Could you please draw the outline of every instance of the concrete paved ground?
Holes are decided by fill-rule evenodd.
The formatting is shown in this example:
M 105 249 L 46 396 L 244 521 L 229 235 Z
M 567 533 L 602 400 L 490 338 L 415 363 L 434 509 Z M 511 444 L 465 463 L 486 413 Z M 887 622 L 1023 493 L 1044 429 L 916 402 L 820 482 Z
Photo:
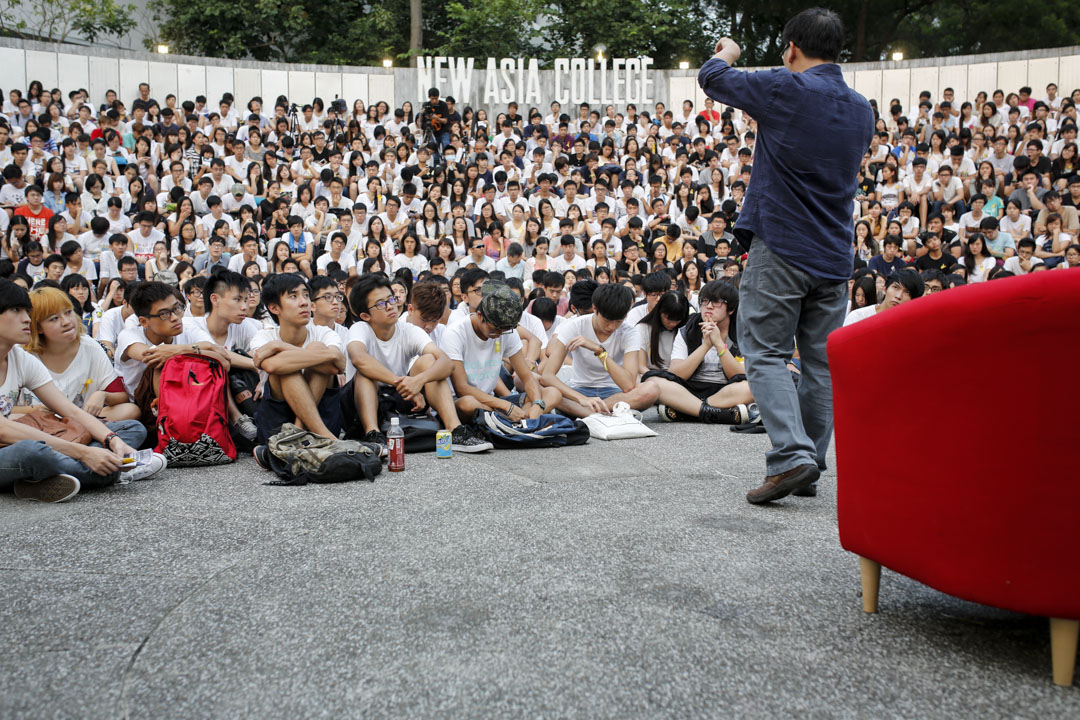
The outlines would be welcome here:
M 742 495 L 761 480 L 766 436 L 735 436 L 721 427 L 659 425 L 659 438 L 439 460 L 409 455 L 406 473 L 381 475 L 375 484 L 265 488 L 266 475 L 249 459 L 219 468 L 167 471 L 161 479 L 87 494 L 65 505 L 44 506 L 0 496 L 0 718 L 585 717 L 1078 717 L 1080 690 L 1052 686 L 1047 622 L 958 601 L 885 571 L 879 615 L 861 613 L 857 560 L 839 548 L 830 474 L 818 499 L 788 499 L 766 509 L 749 506 Z

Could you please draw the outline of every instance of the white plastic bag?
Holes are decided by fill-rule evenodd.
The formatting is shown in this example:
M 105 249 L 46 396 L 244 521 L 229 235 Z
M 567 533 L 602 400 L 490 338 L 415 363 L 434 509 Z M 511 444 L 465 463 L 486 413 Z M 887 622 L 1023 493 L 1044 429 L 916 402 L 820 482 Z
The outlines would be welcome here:
M 645 425 L 640 419 L 641 413 L 631 409 L 627 403 L 619 402 L 614 407 L 611 415 L 606 415 L 595 413 L 584 418 L 583 421 L 589 429 L 592 439 L 611 440 L 651 437 L 655 437 L 658 433 Z

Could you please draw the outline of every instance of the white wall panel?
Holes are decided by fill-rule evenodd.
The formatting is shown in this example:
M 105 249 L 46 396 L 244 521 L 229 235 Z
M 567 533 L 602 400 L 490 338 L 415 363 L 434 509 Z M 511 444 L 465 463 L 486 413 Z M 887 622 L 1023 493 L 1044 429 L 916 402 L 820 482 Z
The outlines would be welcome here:
M 395 106 L 395 81 L 393 75 L 371 75 L 369 78 L 369 93 L 368 104 L 384 100 L 392 106 Z
M 12 89 L 19 89 L 25 93 L 28 86 L 26 74 L 26 59 L 24 50 L 15 48 L 0 48 L 0 65 L 3 69 L 3 78 L 0 84 L 4 92 L 3 100 L 8 101 L 7 93 Z
M 976 95 L 981 91 L 987 93 L 987 99 L 992 101 L 993 92 L 997 87 L 997 63 L 981 63 L 968 65 L 968 73 L 967 86 L 969 95 L 966 99 L 973 102 Z
M 855 90 L 869 100 L 876 100 L 880 111 L 882 103 L 881 98 L 881 93 L 882 71 L 878 70 L 870 70 L 866 71 L 856 71 L 855 76 Z
M 953 100 L 958 110 L 960 104 L 968 100 L 967 84 L 968 66 L 964 65 L 941 66 L 939 71 L 938 84 L 938 98 L 943 98 L 944 90 L 949 87 L 954 90 Z
M 83 56 L 61 53 L 57 54 L 58 84 L 64 95 L 64 102 L 68 103 L 68 92 L 81 88 L 89 89 L 89 66 L 87 57 Z
M 1059 69 L 1059 58 L 1040 58 L 1028 60 L 1028 71 L 1027 84 L 1032 88 L 1033 96 L 1038 99 L 1046 97 L 1045 87 L 1051 82 L 1058 83 Z
M 233 70 L 234 82 L 234 93 L 238 103 L 245 107 L 252 97 L 259 96 L 263 98 L 263 114 L 273 115 L 274 98 L 266 98 L 262 92 L 262 71 L 257 69 L 237 68 Z
M 288 94 L 290 101 L 295 103 L 300 106 L 310 103 L 315 96 L 315 74 L 312 72 L 298 71 L 289 71 L 289 89 Z
M 342 97 L 346 98 L 351 113 L 354 102 L 358 99 L 362 100 L 366 108 L 368 101 L 368 75 L 357 73 L 342 73 Z
M 906 68 L 892 69 L 883 71 L 882 81 L 881 102 L 880 112 L 887 114 L 889 110 L 889 104 L 894 98 L 899 100 L 903 108 L 904 114 L 911 118 L 909 105 L 910 85 L 910 69 Z
M 694 98 L 696 82 L 693 77 L 670 77 L 668 85 L 669 97 L 665 100 L 668 110 L 674 108 L 681 112 L 682 101 L 688 98 Z
M 213 66 L 207 66 L 206 71 L 206 94 L 208 106 L 216 111 L 224 93 L 234 93 L 233 69 Z M 239 109 L 243 109 L 247 99 L 240 99 L 234 105 Z
M 119 64 L 119 86 L 118 91 L 121 100 L 129 110 L 135 98 L 139 97 L 138 88 L 139 84 L 143 82 L 149 82 L 149 73 L 148 62 L 138 60 L 120 59 Z M 158 99 L 159 103 L 164 103 L 164 95 L 158 96 L 151 85 L 151 97 Z
M 1004 91 L 1006 96 L 1011 92 L 1017 92 L 1019 88 L 1027 84 L 1027 69 L 1028 61 L 1023 60 L 998 63 L 998 87 Z
M 177 66 L 177 94 L 181 101 L 190 100 L 194 101 L 195 97 L 206 94 L 206 71 L 205 66 L 181 64 Z M 209 107 L 217 108 L 208 103 Z
M 922 67 L 920 68 L 912 68 L 911 73 L 910 89 L 911 99 L 909 105 L 913 109 L 912 112 L 917 115 L 916 108 L 917 110 L 919 94 L 924 91 L 930 92 L 932 96 L 931 100 L 936 103 L 940 98 L 936 94 L 938 87 L 938 67 Z
M 855 73 L 852 71 L 843 71 L 842 73 L 844 80 L 848 87 L 854 89 L 855 77 Z
M 320 97 L 323 101 L 325 106 L 329 106 L 336 97 L 342 97 L 342 74 L 339 72 L 317 72 L 315 76 L 315 91 L 314 95 Z
M 1058 83 L 1060 97 L 1069 97 L 1073 89 L 1080 87 L 1080 56 L 1069 56 L 1060 58 Z
M 26 72 L 29 81 L 39 80 L 47 91 L 58 86 L 57 57 L 56 52 L 47 52 L 26 50 Z
M 178 93 L 177 70 L 177 65 L 173 63 L 154 62 L 150 61 L 148 71 L 148 81 L 151 86 L 152 97 L 156 98 L 164 105 L 166 95 L 171 94 L 177 95 L 177 108 L 183 100 L 191 98 L 180 97 Z
M 88 60 L 89 70 L 89 79 L 90 103 L 96 107 L 105 102 L 105 95 L 108 90 L 119 92 L 120 88 L 119 61 L 114 58 L 109 58 L 90 56 Z M 125 105 L 133 98 L 124 98 Z
M 264 102 L 264 111 L 268 112 L 272 110 L 278 96 L 282 95 L 289 96 L 289 79 L 287 71 L 279 70 L 261 70 L 261 92 Z

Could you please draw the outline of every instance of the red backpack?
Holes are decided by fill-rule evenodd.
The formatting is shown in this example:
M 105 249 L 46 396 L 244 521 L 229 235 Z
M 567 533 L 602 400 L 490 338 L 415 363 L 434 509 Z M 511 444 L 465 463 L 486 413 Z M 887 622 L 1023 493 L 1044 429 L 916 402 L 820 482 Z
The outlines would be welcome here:
M 235 460 L 237 452 L 229 431 L 227 402 L 228 380 L 226 372 L 218 361 L 199 354 L 183 354 L 168 358 L 162 370 L 157 408 L 158 441 L 156 451 L 166 457 L 169 467 L 187 467 L 226 464 Z

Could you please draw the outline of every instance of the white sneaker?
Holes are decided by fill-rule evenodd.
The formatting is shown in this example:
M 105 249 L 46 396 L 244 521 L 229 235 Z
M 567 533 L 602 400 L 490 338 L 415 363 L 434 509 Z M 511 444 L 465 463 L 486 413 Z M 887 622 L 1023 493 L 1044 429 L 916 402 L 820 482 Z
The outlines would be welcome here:
M 146 480 L 156 475 L 167 468 L 167 459 L 162 455 L 157 453 L 153 453 L 150 462 L 144 465 L 139 466 L 135 469 L 121 474 L 120 483 L 125 484 L 134 481 Z
M 620 416 L 623 415 L 629 415 L 640 422 L 643 416 L 641 412 L 633 409 L 625 401 L 621 401 L 614 404 L 612 408 L 612 415 Z
M 250 442 L 255 442 L 257 434 L 257 428 L 252 418 L 242 414 L 232 425 L 232 429 L 235 434 Z

